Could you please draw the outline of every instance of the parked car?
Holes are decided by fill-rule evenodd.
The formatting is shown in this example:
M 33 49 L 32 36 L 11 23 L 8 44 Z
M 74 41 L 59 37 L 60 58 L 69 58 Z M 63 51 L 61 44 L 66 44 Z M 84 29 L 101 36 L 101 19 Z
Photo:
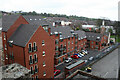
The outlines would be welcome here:
M 67 63 L 73 60 L 71 59 L 73 58 L 68 58 L 64 61 Z
M 59 70 L 54 70 L 54 76 L 58 75 L 58 73 L 59 75 L 61 71 Z
M 76 55 L 72 55 L 71 58 L 79 59 L 77 58 L 80 58 Z
M 73 54 L 76 55 L 80 58 L 83 57 L 77 53 Z
M 92 70 L 92 68 L 91 67 L 87 67 L 86 70 L 87 72 L 91 72 Z
M 87 53 L 84 52 L 80 52 L 84 55 Z
M 82 50 L 82 52 L 85 52 L 83 53 L 88 54 L 88 51 L 86 50 Z
M 82 57 L 85 56 L 81 53 L 78 54 L 81 55 Z
M 91 57 L 87 60 L 91 60 L 90 61 L 94 59 L 94 57 Z

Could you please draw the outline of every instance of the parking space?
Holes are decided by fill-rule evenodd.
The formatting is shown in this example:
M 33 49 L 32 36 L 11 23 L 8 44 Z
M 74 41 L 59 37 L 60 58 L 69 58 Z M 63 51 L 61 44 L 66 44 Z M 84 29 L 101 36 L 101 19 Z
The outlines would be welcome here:
M 80 60 L 87 60 L 91 57 L 94 57 L 100 53 L 101 52 L 97 50 L 93 50 L 87 49 L 88 53 L 88 55 L 87 53 L 84 57 L 76 59 L 72 58 L 72 61 L 68 62 L 70 63 L 65 63 L 65 62 L 56 67 L 56 69 L 57 69 L 61 70 L 61 74 L 59 74 L 61 75 L 63 71 L 64 73 L 65 66 L 67 66 L 67 65 Z M 58 76 L 59 76 L 59 75 L 58 75 Z

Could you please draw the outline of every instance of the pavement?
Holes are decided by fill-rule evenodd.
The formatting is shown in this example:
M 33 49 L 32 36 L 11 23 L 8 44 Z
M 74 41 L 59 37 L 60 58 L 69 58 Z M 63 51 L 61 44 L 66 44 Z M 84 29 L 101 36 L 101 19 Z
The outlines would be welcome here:
M 92 67 L 92 74 L 100 77 L 107 78 L 118 78 L 118 49 L 115 50 L 109 54 L 105 57 L 100 60 L 90 67 Z

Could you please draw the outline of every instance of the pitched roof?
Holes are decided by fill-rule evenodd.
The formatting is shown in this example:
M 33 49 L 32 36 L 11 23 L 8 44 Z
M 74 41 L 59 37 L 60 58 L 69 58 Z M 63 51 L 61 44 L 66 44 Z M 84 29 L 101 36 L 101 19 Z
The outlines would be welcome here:
M 101 38 L 103 35 L 99 33 L 90 32 L 86 32 L 86 35 L 88 40 L 99 41 L 101 40 Z M 97 39 L 98 38 L 100 39 Z
M 76 30 L 78 31 L 73 31 L 78 34 L 78 38 L 83 39 L 81 38 L 86 38 L 86 33 L 85 32 L 81 30 Z
M 34 15 L 36 16 L 32 15 L 24 15 L 23 17 L 27 20 L 29 24 L 35 24 L 43 26 L 46 25 L 50 25 L 45 19 L 45 18 L 40 17 L 42 16 L 38 16 Z
M 17 45 L 23 47 L 25 47 L 27 43 L 30 39 L 34 33 L 35 33 L 39 26 L 37 25 L 23 24 L 21 24 L 13 34 L 9 39 L 8 41 L 13 41 L 13 43 L 11 44 Z
M 2 18 L 2 31 L 5 31 L 6 32 L 14 23 L 19 17 L 21 15 L 3 15 Z
M 73 29 L 69 26 L 58 26 L 60 27 L 55 27 L 51 29 L 51 32 L 54 34 L 56 32 L 60 33 L 61 32 L 62 36 L 61 34 L 60 38 L 65 38 L 72 37 L 72 33 L 70 31 Z

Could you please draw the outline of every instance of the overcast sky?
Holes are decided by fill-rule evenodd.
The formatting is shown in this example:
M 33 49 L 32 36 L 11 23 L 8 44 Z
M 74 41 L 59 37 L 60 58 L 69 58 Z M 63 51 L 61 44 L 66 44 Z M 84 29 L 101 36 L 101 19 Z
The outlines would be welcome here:
M 59 14 L 74 15 L 87 17 L 92 18 L 98 18 L 105 17 L 111 20 L 118 20 L 118 1 L 120 0 L 0 0 L 0 10 L 7 11 L 18 11 L 20 10 L 29 12 L 30 11 L 35 11 L 39 13 L 44 13 L 44 12 L 48 13 Z

